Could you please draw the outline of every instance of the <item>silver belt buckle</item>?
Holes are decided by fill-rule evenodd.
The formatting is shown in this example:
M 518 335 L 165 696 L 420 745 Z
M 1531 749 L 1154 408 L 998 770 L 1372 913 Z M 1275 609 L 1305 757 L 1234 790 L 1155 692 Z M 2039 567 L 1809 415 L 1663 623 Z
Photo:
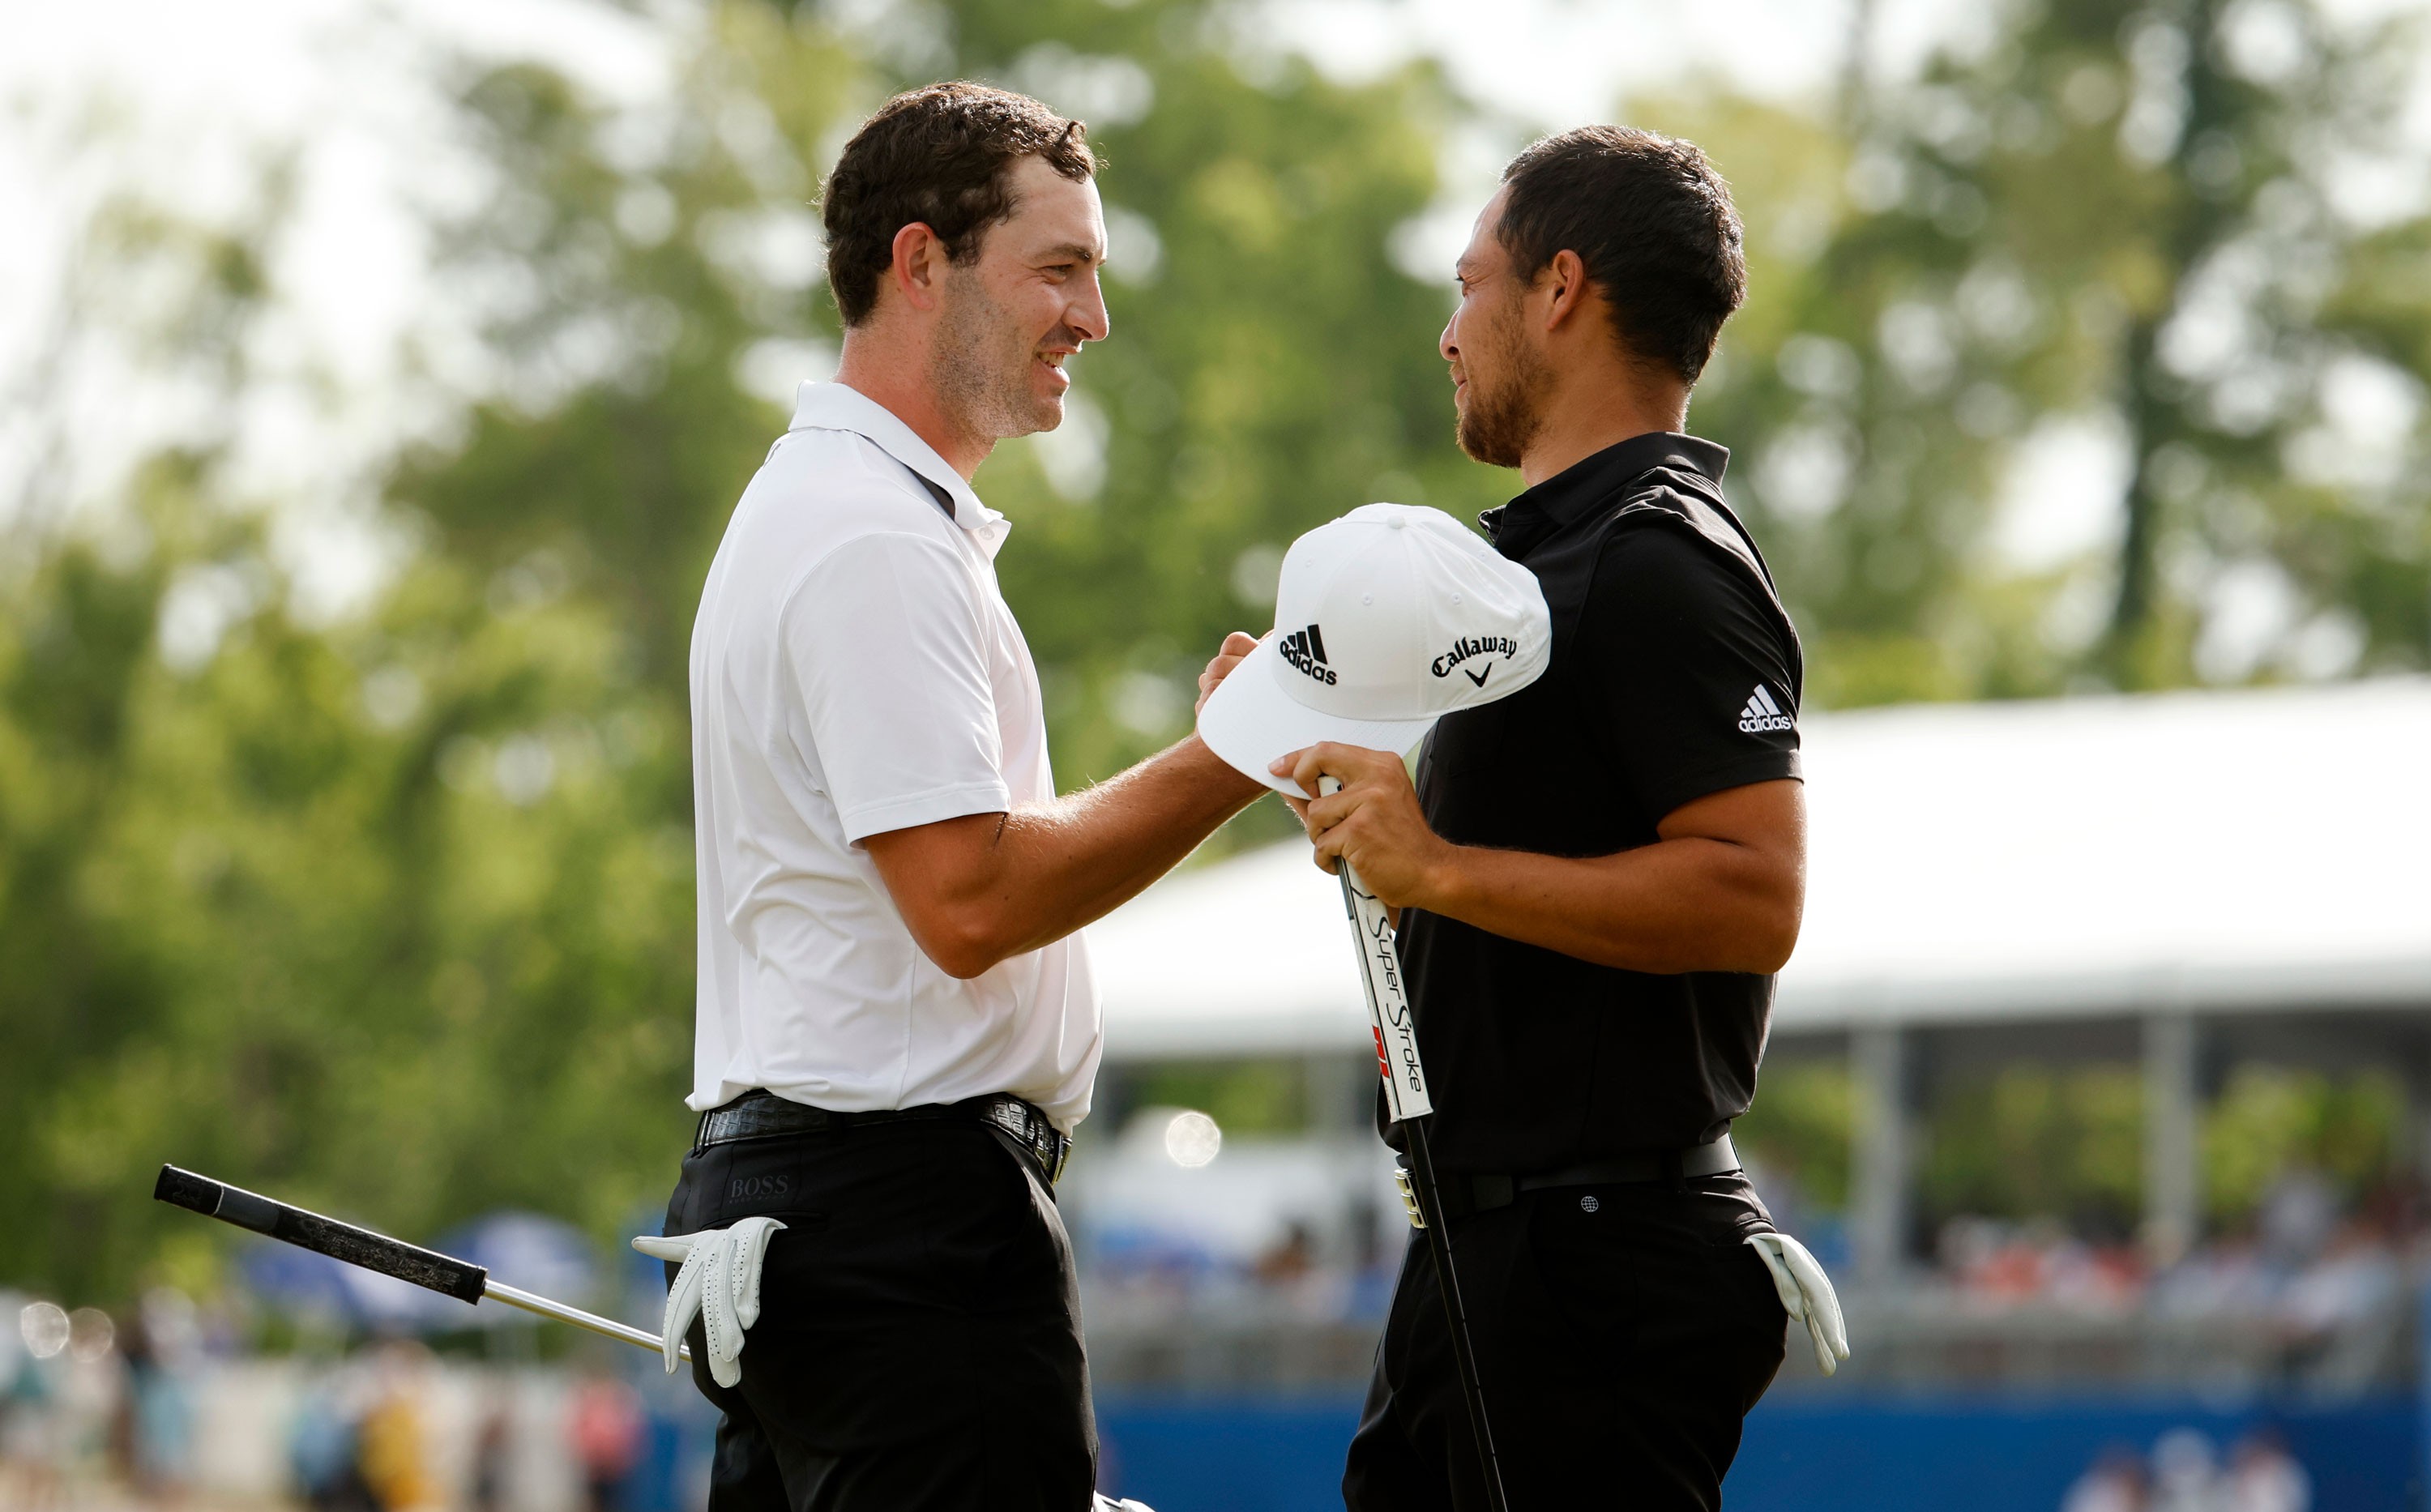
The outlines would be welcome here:
M 1021 1142 L 1038 1161 L 1051 1187 L 1059 1182 L 1069 1154 L 1070 1138 L 1023 1101 L 1007 1099 L 989 1105 L 989 1118 Z

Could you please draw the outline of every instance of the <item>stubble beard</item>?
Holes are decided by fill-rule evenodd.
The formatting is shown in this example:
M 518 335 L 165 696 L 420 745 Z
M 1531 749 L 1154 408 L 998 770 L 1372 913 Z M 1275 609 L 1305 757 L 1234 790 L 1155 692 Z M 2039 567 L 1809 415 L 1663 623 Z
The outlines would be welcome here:
M 1487 333 L 1485 371 L 1471 366 L 1467 373 L 1466 402 L 1456 412 L 1456 441 L 1465 453 L 1486 465 L 1519 468 L 1526 450 L 1543 426 L 1541 398 L 1549 386 L 1550 373 L 1506 324 L 1496 322 Z M 1489 380 L 1484 372 L 1500 372 L 1500 378 Z
M 969 436 L 989 443 L 1054 428 L 1062 419 L 1061 399 L 1042 401 L 1030 388 L 1029 367 L 1036 353 L 1036 344 L 1022 335 L 1002 306 L 990 297 L 976 273 L 957 269 L 949 278 L 943 314 L 932 340 L 930 357 L 930 378 L 941 407 Z

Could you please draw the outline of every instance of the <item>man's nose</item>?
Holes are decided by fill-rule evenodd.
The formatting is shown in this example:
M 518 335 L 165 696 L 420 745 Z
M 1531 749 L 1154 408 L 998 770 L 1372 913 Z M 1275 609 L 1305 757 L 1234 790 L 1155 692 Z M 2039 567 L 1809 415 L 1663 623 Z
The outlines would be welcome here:
M 1458 316 L 1456 312 L 1448 319 L 1439 336 L 1438 344 L 1439 355 L 1448 362 L 1456 361 L 1458 352 L 1455 337 L 1455 329 Z
M 1084 340 L 1102 341 L 1109 335 L 1111 325 L 1100 280 L 1096 271 L 1092 270 L 1087 277 L 1086 287 L 1067 314 L 1067 322 Z

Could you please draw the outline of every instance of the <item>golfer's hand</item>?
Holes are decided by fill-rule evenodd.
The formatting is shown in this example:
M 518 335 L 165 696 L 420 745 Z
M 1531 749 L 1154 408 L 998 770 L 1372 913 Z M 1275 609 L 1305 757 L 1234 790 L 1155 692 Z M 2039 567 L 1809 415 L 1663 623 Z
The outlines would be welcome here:
M 1242 631 L 1234 631 L 1227 635 L 1218 653 L 1209 664 L 1199 679 L 1199 693 L 1194 714 L 1202 709 L 1216 689 L 1225 679 L 1259 644 L 1257 638 Z
M 1331 776 L 1342 784 L 1338 792 L 1310 799 L 1285 798 L 1302 820 L 1315 844 L 1317 865 L 1331 874 L 1346 857 L 1368 890 L 1391 908 L 1422 906 L 1433 883 L 1451 862 L 1456 849 L 1428 827 L 1401 759 L 1394 754 L 1328 742 L 1282 757 L 1269 768 L 1277 777 L 1288 777 L 1307 792 L 1320 792 L 1320 780 Z
M 719 1386 L 731 1387 L 740 1382 L 739 1356 L 745 1345 L 745 1331 L 759 1319 L 762 1266 L 772 1235 L 786 1226 L 771 1218 L 754 1217 L 740 1219 L 729 1228 L 682 1235 L 635 1237 L 630 1243 L 637 1252 L 681 1266 L 670 1289 L 662 1319 L 662 1346 L 667 1372 L 673 1373 L 679 1362 L 678 1351 L 696 1313 L 702 1319 L 711 1374 Z

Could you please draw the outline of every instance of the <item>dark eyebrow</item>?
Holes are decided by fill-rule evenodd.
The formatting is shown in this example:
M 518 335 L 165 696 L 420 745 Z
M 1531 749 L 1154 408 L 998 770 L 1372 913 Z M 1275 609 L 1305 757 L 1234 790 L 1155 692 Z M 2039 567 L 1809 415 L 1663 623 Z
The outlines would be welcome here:
M 1097 264 L 1100 260 L 1095 249 L 1079 244 L 1066 244 L 1048 250 L 1043 257 L 1042 260 L 1048 261 L 1063 260 L 1076 260 L 1087 264 Z

